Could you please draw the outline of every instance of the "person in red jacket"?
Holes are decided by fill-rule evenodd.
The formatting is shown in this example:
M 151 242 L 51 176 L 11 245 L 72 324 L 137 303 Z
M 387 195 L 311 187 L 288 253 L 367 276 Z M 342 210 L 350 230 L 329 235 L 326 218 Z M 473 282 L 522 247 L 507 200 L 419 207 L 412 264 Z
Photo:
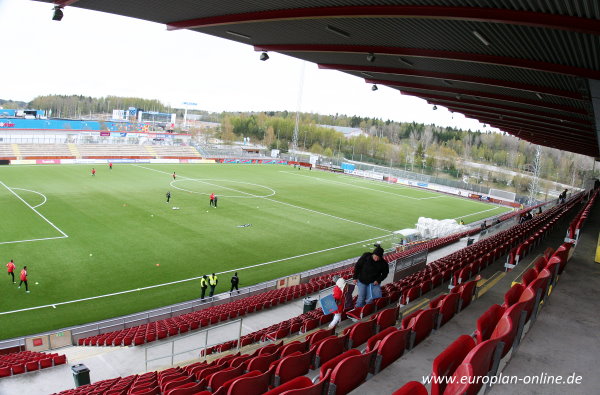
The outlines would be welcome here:
M 6 266 L 8 271 L 8 275 L 12 276 L 12 280 L 13 284 L 15 284 L 15 280 L 14 273 L 15 265 L 12 259 L 10 261 Z
M 344 293 L 346 286 L 346 282 L 344 278 L 340 277 L 336 282 L 336 284 L 333 288 L 333 298 L 335 299 L 338 309 L 334 312 L 334 316 L 333 320 L 329 323 L 328 329 L 332 329 L 340 322 L 342 313 L 344 308 L 345 297 Z
M 24 282 L 26 288 L 26 292 L 29 293 L 30 291 L 28 290 L 27 273 L 27 266 L 23 266 L 25 267 L 21 270 L 20 277 L 21 281 L 18 288 L 21 288 L 21 286 Z
M 95 176 L 96 172 L 95 168 L 92 168 L 91 172 L 92 176 Z
M 215 194 L 213 193 L 211 193 L 210 198 L 209 205 L 212 207 L 216 207 L 215 204 Z
M 109 162 L 109 169 L 112 170 L 113 166 L 112 162 Z

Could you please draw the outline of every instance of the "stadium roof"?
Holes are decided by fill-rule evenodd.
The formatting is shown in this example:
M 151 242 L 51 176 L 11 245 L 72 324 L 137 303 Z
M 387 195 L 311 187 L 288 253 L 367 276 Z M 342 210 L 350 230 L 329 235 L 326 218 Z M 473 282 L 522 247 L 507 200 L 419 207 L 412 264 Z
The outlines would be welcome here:
M 71 6 L 121 15 L 165 24 L 168 29 L 188 29 L 252 45 L 256 51 L 275 51 L 318 64 L 322 69 L 336 69 L 363 79 L 370 84 L 385 85 L 398 90 L 403 94 L 415 96 L 488 124 L 530 142 L 599 158 L 600 122 L 600 3 L 596 0 L 541 0 L 535 1 L 493 0 L 413 0 L 397 1 L 375 0 L 272 0 L 256 1 L 234 0 L 102 0 L 38 0 L 65 6 Z

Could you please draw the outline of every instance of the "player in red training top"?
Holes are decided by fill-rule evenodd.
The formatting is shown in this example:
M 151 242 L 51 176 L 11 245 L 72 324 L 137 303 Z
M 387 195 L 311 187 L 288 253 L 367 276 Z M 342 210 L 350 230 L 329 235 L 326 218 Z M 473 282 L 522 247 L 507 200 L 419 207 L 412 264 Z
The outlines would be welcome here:
M 27 266 L 23 266 L 25 267 L 21 270 L 20 276 L 20 280 L 21 280 L 18 288 L 20 288 L 23 283 L 24 283 L 26 288 L 26 292 L 29 293 L 30 291 L 28 290 L 27 273 Z
M 172 176 L 175 181 L 176 179 L 176 174 L 174 171 Z
M 6 264 L 7 269 L 8 271 L 8 275 L 11 275 L 13 284 L 15 283 L 14 273 L 15 265 L 12 259 L 11 259 L 9 263 Z
M 214 206 L 212 207 L 216 206 L 214 204 L 215 197 L 214 193 L 211 193 L 210 198 L 210 203 L 209 201 L 210 206 Z
M 96 172 L 95 168 L 92 168 L 91 172 L 92 176 L 95 176 Z
M 113 166 L 112 162 L 109 162 L 109 169 L 112 170 Z

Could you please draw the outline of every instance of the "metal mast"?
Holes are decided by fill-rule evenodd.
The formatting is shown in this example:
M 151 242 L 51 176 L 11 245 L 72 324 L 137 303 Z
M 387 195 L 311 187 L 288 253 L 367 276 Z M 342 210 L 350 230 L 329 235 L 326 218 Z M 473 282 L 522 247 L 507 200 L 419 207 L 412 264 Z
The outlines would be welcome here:
M 301 106 L 303 89 L 304 75 L 304 71 L 306 62 L 303 60 L 302 65 L 300 79 L 300 84 L 299 88 L 297 106 L 297 110 L 294 129 L 292 143 L 292 152 L 297 153 L 298 146 L 299 126 L 300 110 Z
M 533 176 L 530 182 L 529 189 L 529 195 L 527 203 L 528 207 L 529 206 L 533 205 L 539 189 L 539 176 L 541 168 L 541 146 L 537 145 L 535 157 L 533 167 Z

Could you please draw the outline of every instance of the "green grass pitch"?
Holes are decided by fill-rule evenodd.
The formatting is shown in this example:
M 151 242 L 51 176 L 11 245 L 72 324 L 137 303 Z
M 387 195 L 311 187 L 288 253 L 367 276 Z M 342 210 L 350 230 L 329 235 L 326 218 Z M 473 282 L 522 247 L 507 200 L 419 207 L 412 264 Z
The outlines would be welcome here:
M 0 339 L 10 338 L 127 314 L 199 297 L 199 284 L 197 280 L 57 306 L 18 312 L 14 311 L 125 291 L 192 278 L 206 273 L 238 270 L 241 287 L 356 256 L 370 248 L 375 240 L 383 240 L 385 248 L 391 245 L 391 232 L 415 226 L 419 216 L 441 219 L 462 218 L 469 222 L 505 212 L 510 209 L 436 193 L 341 175 L 279 165 L 187 165 L 115 164 L 112 171 L 106 166 L 96 166 L 97 176 L 91 177 L 92 165 L 0 166 L 0 199 L 2 210 L 0 225 L 0 259 L 4 265 L 11 259 L 15 259 L 17 284 L 12 284 L 5 272 L 0 284 Z M 28 265 L 30 294 L 17 288 L 19 273 L 23 265 Z M 219 293 L 228 289 L 230 272 L 220 275 Z M 219 197 L 217 209 L 209 207 L 209 195 L 213 192 Z M 166 191 L 171 191 L 171 202 L 166 204 Z M 262 263 L 268 264 L 246 269 L 242 268 Z

